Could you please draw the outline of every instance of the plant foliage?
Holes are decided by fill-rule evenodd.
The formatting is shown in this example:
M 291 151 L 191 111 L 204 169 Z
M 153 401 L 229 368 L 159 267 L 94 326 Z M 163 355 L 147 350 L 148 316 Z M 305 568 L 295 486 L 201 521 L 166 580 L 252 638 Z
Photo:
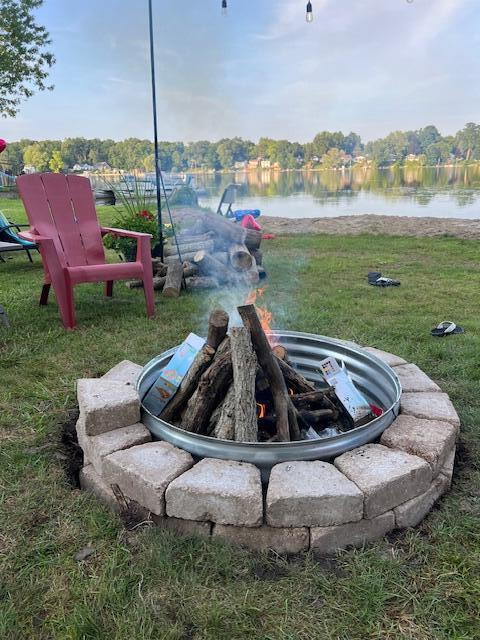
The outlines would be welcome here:
M 43 0 L 1 0 L 0 5 L 0 114 L 4 117 L 16 117 L 21 101 L 32 96 L 35 90 L 53 89 L 46 82 L 49 72 L 55 61 L 53 54 L 48 51 L 47 47 L 51 42 L 49 35 L 45 27 L 37 24 L 33 12 L 43 4 Z

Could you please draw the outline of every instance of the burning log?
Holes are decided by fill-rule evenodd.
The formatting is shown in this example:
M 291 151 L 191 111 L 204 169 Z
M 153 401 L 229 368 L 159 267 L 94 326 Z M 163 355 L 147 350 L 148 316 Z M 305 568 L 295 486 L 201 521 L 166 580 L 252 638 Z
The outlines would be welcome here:
M 262 328 L 257 314 L 254 305 L 245 305 L 238 307 L 239 313 L 245 325 L 250 331 L 253 346 L 257 355 L 258 360 L 270 384 L 277 423 L 277 433 L 280 441 L 290 441 L 289 412 L 288 393 L 284 378 L 279 365 L 279 361 L 272 352 L 270 345 Z
M 330 409 L 320 409 L 316 410 L 303 410 L 299 411 L 299 415 L 303 420 L 309 424 L 316 424 L 323 421 L 328 420 L 334 419 L 334 411 Z
M 309 409 L 313 406 L 321 405 L 325 400 L 325 392 L 321 391 L 312 391 L 310 392 L 298 394 L 291 396 L 292 401 L 294 405 L 297 409 Z
M 257 365 L 257 361 L 248 329 L 244 327 L 232 327 L 230 337 L 233 371 L 234 404 L 235 410 L 235 440 L 242 442 L 256 442 L 258 438 L 258 430 L 255 391 L 255 381 Z
M 253 264 L 253 259 L 246 246 L 242 244 L 232 244 L 229 248 L 228 252 L 230 258 L 230 262 L 233 268 L 237 271 L 247 271 L 251 269 Z
M 230 440 L 235 440 L 235 390 L 232 384 L 223 401 L 215 411 L 212 417 L 210 424 L 214 424 L 213 436 L 219 439 Z
M 193 362 L 183 380 L 177 392 L 166 406 L 159 417 L 167 422 L 174 422 L 180 415 L 183 409 L 195 391 L 202 375 L 210 365 L 215 354 L 215 349 L 206 344 L 199 352 Z
M 301 374 L 292 367 L 286 362 L 277 358 L 277 360 L 284 378 L 288 387 L 292 389 L 294 393 L 306 393 L 316 390 L 314 384 L 309 381 Z
M 169 298 L 177 298 L 180 294 L 180 290 L 182 285 L 183 277 L 183 265 L 178 260 L 169 265 L 163 290 L 163 296 Z
M 207 344 L 215 350 L 219 349 L 218 348 L 225 339 L 228 331 L 229 318 L 228 314 L 222 309 L 217 309 L 210 314 L 209 321 L 207 339 Z
M 182 428 L 189 432 L 198 433 L 205 433 L 207 429 L 212 413 L 226 393 L 232 381 L 232 359 L 229 347 L 224 353 L 217 353 L 212 363 L 206 370 L 201 377 L 196 390 L 189 400 L 182 419 Z

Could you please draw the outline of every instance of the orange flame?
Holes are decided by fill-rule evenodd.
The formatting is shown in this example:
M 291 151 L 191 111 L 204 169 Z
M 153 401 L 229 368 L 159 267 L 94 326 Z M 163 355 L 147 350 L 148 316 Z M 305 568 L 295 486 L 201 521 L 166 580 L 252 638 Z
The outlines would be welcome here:
M 263 330 L 267 333 L 267 337 L 271 346 L 275 346 L 278 342 L 277 338 L 271 333 L 272 329 L 273 314 L 265 307 L 261 307 L 256 304 L 258 298 L 264 296 L 265 292 L 264 287 L 251 291 L 244 304 L 254 304 Z
M 257 409 L 258 419 L 264 418 L 266 414 L 266 404 L 261 403 L 257 403 Z

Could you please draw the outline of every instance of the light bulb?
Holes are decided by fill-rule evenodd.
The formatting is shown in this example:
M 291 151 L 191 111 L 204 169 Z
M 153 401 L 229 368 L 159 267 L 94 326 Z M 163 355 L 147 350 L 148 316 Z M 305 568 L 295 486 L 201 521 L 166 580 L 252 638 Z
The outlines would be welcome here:
M 227 8 L 227 0 L 222 0 L 222 9 L 221 11 L 223 16 L 227 16 L 228 11 Z
M 309 23 L 313 22 L 313 10 L 311 1 L 309 0 L 307 4 L 306 11 L 306 21 Z

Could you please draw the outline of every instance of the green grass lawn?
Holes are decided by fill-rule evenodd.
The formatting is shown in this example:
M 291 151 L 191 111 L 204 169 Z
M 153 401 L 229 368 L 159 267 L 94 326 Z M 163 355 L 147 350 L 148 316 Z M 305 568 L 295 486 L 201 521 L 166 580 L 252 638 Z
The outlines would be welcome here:
M 101 285 L 82 285 L 76 292 L 78 330 L 66 333 L 60 324 L 54 296 L 47 308 L 37 306 L 43 273 L 38 255 L 33 266 L 20 253 L 0 266 L 0 302 L 7 308 L 12 326 L 10 332 L 0 330 L 0 639 L 124 640 L 157 639 L 181 640 L 258 638 L 262 640 L 473 639 L 480 638 L 480 433 L 480 270 L 478 242 L 449 238 L 425 239 L 361 236 L 284 237 L 263 244 L 270 277 L 265 296 L 281 328 L 320 333 L 386 349 L 417 363 L 450 394 L 462 420 L 462 433 L 452 490 L 418 529 L 401 532 L 362 550 L 347 551 L 330 560 L 308 555 L 291 559 L 251 553 L 216 542 L 177 538 L 169 533 L 147 527 L 129 531 L 101 503 L 69 485 L 61 432 L 75 405 L 75 379 L 100 375 L 123 358 L 142 363 L 181 340 L 189 330 L 202 331 L 209 309 L 222 295 L 188 294 L 175 301 L 158 298 L 156 319 L 146 320 L 142 292 L 116 284 L 114 300 L 103 299 Z M 447 318 L 464 326 L 468 333 L 440 340 L 429 337 L 430 327 Z M 366 284 L 366 272 L 375 269 L 402 280 L 402 287 L 382 290 Z M 18 221 L 25 219 L 19 203 L 0 200 L 0 209 Z M 74 554 L 89 543 L 97 550 L 85 563 L 75 562 Z M 113 209 L 100 209 L 101 222 L 109 223 Z M 236 304 L 231 294 L 226 303 Z

